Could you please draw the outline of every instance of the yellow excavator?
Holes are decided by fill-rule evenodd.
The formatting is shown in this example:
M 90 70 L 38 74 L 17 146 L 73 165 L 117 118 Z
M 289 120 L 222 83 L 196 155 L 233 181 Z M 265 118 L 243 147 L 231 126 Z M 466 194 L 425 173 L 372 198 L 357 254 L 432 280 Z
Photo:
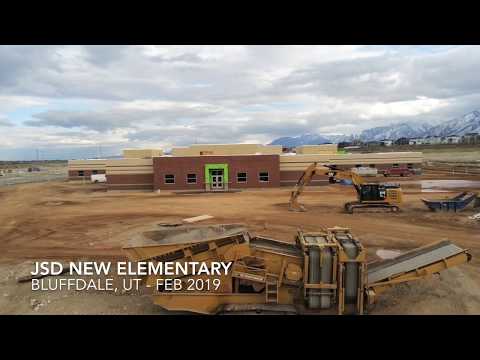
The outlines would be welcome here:
M 305 186 L 309 184 L 315 174 L 321 171 L 328 171 L 324 174 L 329 176 L 329 183 L 336 183 L 344 179 L 351 181 L 357 193 L 357 201 L 349 202 L 344 205 L 346 212 L 351 213 L 358 210 L 372 209 L 376 211 L 386 211 L 395 212 L 399 211 L 399 206 L 403 200 L 402 190 L 398 184 L 384 183 L 367 183 L 362 176 L 351 170 L 340 170 L 333 166 L 323 164 L 319 166 L 315 161 L 306 169 L 298 181 L 291 193 L 289 205 L 289 210 L 302 212 L 306 211 L 305 206 L 299 203 L 298 199 L 303 191 Z

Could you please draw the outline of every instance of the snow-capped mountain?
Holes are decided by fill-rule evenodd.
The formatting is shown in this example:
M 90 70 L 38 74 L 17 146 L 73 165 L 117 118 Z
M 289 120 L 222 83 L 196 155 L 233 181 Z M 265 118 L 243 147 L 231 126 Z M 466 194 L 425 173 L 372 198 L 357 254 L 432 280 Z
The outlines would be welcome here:
M 432 127 L 429 131 L 429 136 L 437 136 L 464 135 L 468 133 L 475 132 L 480 132 L 480 111 L 474 111 L 468 114 L 467 114 L 462 117 L 451 120 L 443 123 L 437 126 Z
M 432 126 L 427 124 L 401 123 L 389 126 L 377 127 L 370 129 L 364 130 L 360 135 L 361 140 L 366 141 L 377 141 L 387 139 L 395 140 L 404 137 L 409 138 L 413 138 L 427 136 Z
M 404 123 L 388 126 L 374 128 L 362 131 L 360 138 L 365 141 L 370 141 L 388 139 L 395 140 L 402 137 L 411 138 L 419 138 L 431 136 L 461 136 L 473 132 L 480 132 L 480 111 L 474 111 L 461 117 L 444 122 L 434 126 L 428 124 Z
M 284 137 L 278 138 L 271 142 L 270 145 L 281 145 L 284 147 L 294 147 L 304 145 L 315 145 L 328 143 L 332 142 L 329 139 L 321 135 L 311 134 L 304 134 L 299 136 L 293 137 Z
M 412 122 L 396 124 L 368 129 L 363 131 L 358 135 L 346 136 L 348 135 L 326 135 L 306 134 L 294 137 L 283 137 L 275 140 L 270 144 L 275 145 L 282 145 L 286 147 L 293 147 L 303 145 L 310 145 L 327 143 L 331 142 L 336 143 L 343 141 L 350 141 L 358 137 L 363 141 L 378 141 L 386 139 L 395 140 L 403 137 L 408 138 L 421 138 L 431 136 L 451 136 L 455 135 L 460 136 L 474 132 L 480 133 L 480 111 L 476 110 L 461 117 L 444 122 L 437 125 L 432 125 L 427 123 L 419 124 Z

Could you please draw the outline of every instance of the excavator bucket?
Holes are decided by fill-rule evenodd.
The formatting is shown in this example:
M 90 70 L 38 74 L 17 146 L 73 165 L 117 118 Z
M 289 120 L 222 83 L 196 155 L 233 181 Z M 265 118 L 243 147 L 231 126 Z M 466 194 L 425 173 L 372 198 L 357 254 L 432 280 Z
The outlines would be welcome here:
M 291 198 L 289 204 L 289 209 L 290 211 L 299 212 L 305 212 L 306 210 L 305 206 L 304 205 L 299 203 L 298 200 L 298 196 L 296 196 L 296 190 L 293 190 L 291 194 Z

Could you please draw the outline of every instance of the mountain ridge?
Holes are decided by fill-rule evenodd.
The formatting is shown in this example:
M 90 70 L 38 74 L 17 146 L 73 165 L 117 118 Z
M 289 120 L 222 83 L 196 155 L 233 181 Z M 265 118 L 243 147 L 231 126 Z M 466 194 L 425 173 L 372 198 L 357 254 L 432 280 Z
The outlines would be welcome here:
M 350 141 L 357 138 L 363 141 L 367 141 L 396 140 L 400 138 L 421 138 L 435 136 L 445 137 L 446 136 L 460 136 L 474 132 L 480 132 L 480 111 L 475 110 L 460 117 L 445 121 L 437 125 L 428 124 L 428 123 L 419 124 L 412 122 L 404 122 L 387 126 L 382 126 L 364 130 L 359 135 L 338 135 L 304 134 L 292 137 L 282 137 L 274 140 L 269 144 L 274 145 L 281 145 L 285 147 L 292 147 L 304 145 L 312 145 L 330 143 L 336 143 L 344 141 Z

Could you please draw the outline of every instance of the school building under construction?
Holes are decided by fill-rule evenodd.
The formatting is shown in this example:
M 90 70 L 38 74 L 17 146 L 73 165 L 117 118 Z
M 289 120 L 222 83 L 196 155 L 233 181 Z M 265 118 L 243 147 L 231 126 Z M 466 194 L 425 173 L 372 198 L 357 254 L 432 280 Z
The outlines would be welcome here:
M 69 160 L 68 165 L 69 179 L 89 179 L 92 174 L 106 174 L 108 189 L 131 190 L 137 189 L 154 190 L 191 190 L 224 191 L 230 189 L 253 188 L 267 188 L 294 185 L 305 169 L 314 162 L 321 164 L 335 165 L 338 169 L 348 169 L 354 167 L 365 167 L 376 168 L 380 172 L 385 169 L 405 166 L 411 169 L 420 169 L 424 156 L 419 152 L 357 153 L 352 154 L 339 152 L 335 144 L 299 146 L 294 153 L 283 153 L 281 145 L 239 144 L 228 144 L 202 145 L 198 144 L 187 147 L 175 147 L 168 156 L 160 149 L 130 149 L 124 150 L 122 159 Z M 328 184 L 328 175 L 318 174 L 313 178 L 312 185 Z

